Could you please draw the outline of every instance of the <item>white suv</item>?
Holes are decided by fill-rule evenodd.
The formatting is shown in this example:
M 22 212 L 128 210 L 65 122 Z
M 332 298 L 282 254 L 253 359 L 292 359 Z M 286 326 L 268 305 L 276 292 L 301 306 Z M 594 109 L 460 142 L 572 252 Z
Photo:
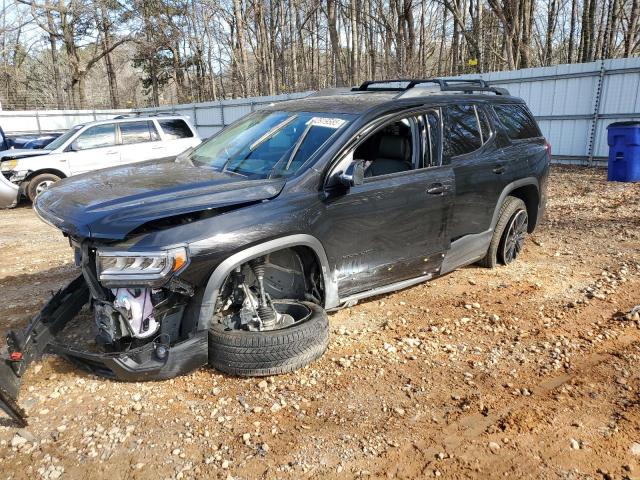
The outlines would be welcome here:
M 185 117 L 178 115 L 153 115 L 151 116 L 125 116 L 75 126 L 49 144 L 42 150 L 10 150 L 3 152 L 0 161 L 0 168 L 4 182 L 0 181 L 0 191 L 4 188 L 5 192 L 0 192 L 0 199 L 5 198 L 0 207 L 8 207 L 16 204 L 22 194 L 33 200 L 40 192 L 59 179 L 94 170 L 131 163 L 174 157 L 191 147 L 197 146 L 201 141 L 196 131 Z M 13 201 L 5 200 L 12 195 L 9 191 L 15 185 L 19 185 L 19 191 Z

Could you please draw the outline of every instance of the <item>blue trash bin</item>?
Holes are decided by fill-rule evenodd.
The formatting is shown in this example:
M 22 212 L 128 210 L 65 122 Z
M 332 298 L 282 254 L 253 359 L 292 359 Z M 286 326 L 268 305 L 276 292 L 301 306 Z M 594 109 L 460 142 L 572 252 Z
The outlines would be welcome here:
M 631 182 L 640 182 L 640 121 L 625 121 L 623 122 L 614 122 L 607 127 L 608 131 L 609 159 L 608 157 L 608 181 Z

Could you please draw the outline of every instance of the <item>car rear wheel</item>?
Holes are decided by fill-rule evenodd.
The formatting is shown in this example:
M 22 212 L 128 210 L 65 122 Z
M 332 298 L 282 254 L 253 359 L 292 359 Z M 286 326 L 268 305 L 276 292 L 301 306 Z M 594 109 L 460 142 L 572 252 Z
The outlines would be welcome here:
M 60 180 L 60 177 L 54 174 L 48 173 L 37 175 L 30 180 L 26 192 L 29 199 L 33 202 L 38 195 L 48 188 L 54 183 Z
M 486 256 L 479 263 L 480 265 L 489 268 L 493 268 L 499 264 L 508 265 L 517 259 L 523 248 L 524 242 L 528 229 L 528 217 L 525 203 L 520 198 L 510 196 L 507 197 L 500 210 L 498 218 Z
M 216 369 L 229 374 L 241 376 L 265 376 L 286 373 L 300 368 L 320 357 L 327 349 L 329 338 L 329 325 L 326 312 L 316 304 L 294 300 L 274 300 L 273 304 L 280 317 L 288 319 L 270 330 L 252 331 L 237 329 L 219 322 L 214 322 L 209 331 L 209 364 Z

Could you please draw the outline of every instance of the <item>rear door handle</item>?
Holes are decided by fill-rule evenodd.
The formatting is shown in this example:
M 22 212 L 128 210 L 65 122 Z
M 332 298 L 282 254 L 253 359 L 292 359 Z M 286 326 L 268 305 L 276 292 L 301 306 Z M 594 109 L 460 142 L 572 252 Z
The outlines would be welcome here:
M 120 153 L 117 151 L 109 151 L 105 153 L 107 154 L 105 155 L 114 155 Z
M 497 165 L 493 168 L 492 172 L 496 174 L 500 174 L 504 173 L 505 169 L 506 168 L 502 165 Z
M 445 192 L 445 188 L 443 184 L 439 183 L 434 183 L 429 186 L 426 190 L 427 194 L 434 195 L 441 195 Z

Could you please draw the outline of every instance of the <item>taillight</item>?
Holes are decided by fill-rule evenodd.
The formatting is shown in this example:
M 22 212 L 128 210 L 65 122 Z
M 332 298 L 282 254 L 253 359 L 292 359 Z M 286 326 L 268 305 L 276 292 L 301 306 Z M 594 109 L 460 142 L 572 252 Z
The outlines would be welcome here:
M 550 143 L 546 140 L 545 141 L 544 148 L 545 148 L 547 156 L 548 162 L 551 163 L 551 147 Z

